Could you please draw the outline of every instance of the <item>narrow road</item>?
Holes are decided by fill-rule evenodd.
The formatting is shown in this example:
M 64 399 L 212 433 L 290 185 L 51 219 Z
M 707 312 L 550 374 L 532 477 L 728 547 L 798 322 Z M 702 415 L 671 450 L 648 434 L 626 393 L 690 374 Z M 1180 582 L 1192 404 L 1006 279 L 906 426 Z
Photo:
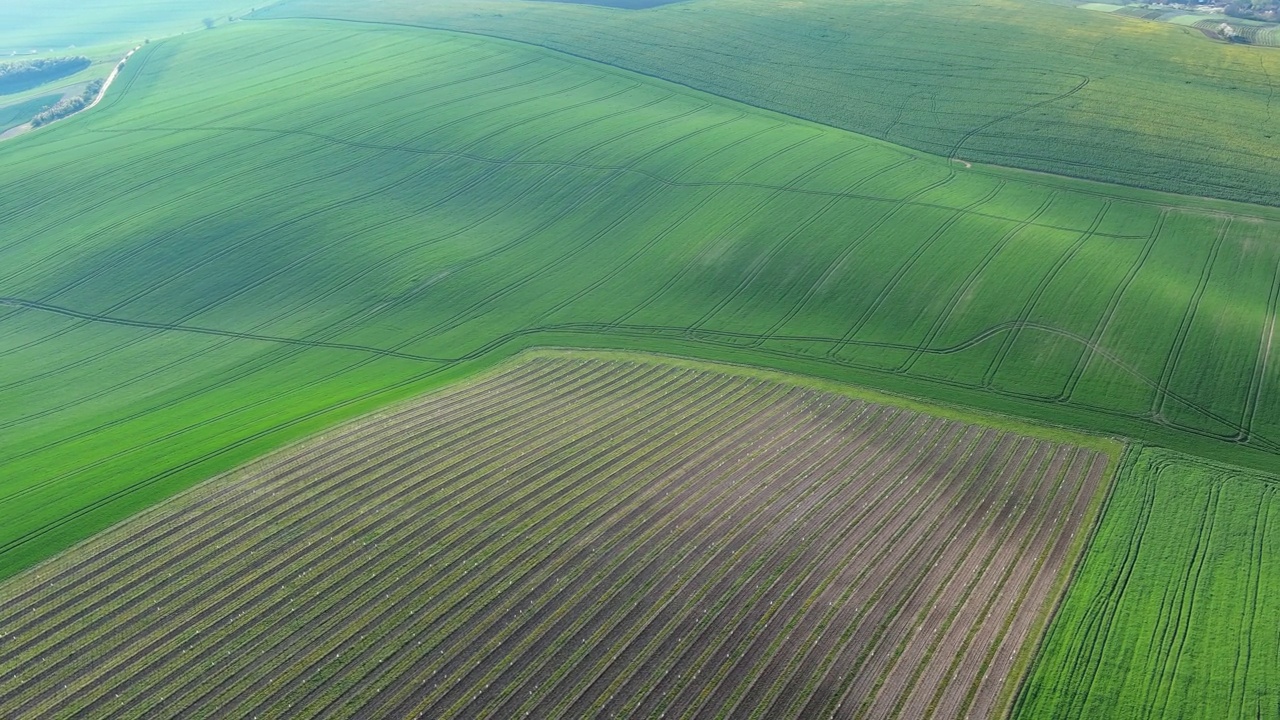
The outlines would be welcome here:
M 131 56 L 141 48 L 140 44 L 124 55 L 124 56 L 115 66 L 104 82 L 93 102 L 79 112 L 86 111 L 96 106 L 104 97 L 108 89 L 117 77 L 121 69 Z
M 112 71 L 104 81 L 96 96 L 90 104 L 76 112 L 49 123 L 50 125 L 95 107 L 104 97 L 108 89 L 117 77 L 125 62 L 136 52 L 140 49 L 142 45 L 138 45 L 127 53 L 123 57 L 115 66 Z M 9 129 L 0 134 L 0 142 L 26 133 L 34 129 L 31 124 L 27 123 Z

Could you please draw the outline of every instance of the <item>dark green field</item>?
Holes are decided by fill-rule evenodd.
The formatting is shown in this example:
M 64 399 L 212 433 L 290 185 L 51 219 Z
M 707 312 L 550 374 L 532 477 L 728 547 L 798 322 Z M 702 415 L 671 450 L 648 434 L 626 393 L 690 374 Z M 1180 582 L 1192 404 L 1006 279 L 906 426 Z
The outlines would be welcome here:
M 533 346 L 655 352 L 786 371 L 966 408 L 995 424 L 1045 424 L 1133 442 L 1092 545 L 1016 700 L 1019 717 L 1094 717 L 1110 709 L 1250 718 L 1280 703 L 1271 670 L 1277 647 L 1263 595 L 1276 581 L 1274 515 L 1265 515 L 1280 469 L 1280 372 L 1274 352 L 1280 276 L 1280 147 L 1270 139 L 1271 71 L 1280 54 L 1181 37 L 1175 25 L 1114 19 L 1078 8 L 1007 3 L 989 8 L 789 4 L 695 0 L 641 11 L 513 0 L 431 4 L 377 3 L 345 19 L 279 19 L 337 12 L 327 0 L 291 0 L 245 20 L 145 44 L 96 109 L 0 145 L 0 577 L 10 576 L 194 484 L 342 421 L 471 376 Z M 1119 186 L 995 166 L 982 161 L 1116 181 Z M 1131 184 L 1258 203 L 1164 194 Z M 552 49 L 486 36 L 537 37 Z

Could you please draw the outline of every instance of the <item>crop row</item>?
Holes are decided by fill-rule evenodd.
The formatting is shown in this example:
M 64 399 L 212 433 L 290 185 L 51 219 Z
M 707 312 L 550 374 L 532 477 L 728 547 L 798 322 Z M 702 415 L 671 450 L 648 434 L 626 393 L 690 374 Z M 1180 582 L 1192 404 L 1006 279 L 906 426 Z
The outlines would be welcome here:
M 284 712 L 301 716 L 650 714 L 711 715 L 748 703 L 787 716 L 825 715 L 871 704 L 892 672 L 893 707 L 957 687 L 945 708 L 985 701 L 1002 686 L 992 678 L 1023 637 L 1007 628 L 1042 607 L 1066 557 L 1048 555 L 1083 518 L 1078 511 L 1099 482 L 1094 454 L 775 383 L 653 364 L 541 359 L 335 431 L 184 496 L 9 584 L 0 610 L 0 711 L 9 716 L 91 713 L 141 717 Z

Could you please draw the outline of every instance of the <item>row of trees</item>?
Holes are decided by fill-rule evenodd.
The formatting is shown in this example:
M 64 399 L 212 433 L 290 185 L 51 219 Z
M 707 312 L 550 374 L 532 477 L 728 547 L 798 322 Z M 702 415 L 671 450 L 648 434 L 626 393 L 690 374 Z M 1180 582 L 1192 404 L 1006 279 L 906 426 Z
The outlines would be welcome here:
M 80 95 L 63 99 L 53 105 L 46 108 L 34 116 L 31 121 L 32 127 L 39 127 L 75 113 L 90 105 L 101 90 L 105 79 L 97 79 L 89 83 Z
M 1280 0 L 1242 0 L 1227 4 L 1224 8 L 1224 12 L 1227 16 L 1267 21 L 1275 21 L 1280 20 Z
M 91 62 L 89 58 L 82 56 L 74 57 L 48 58 L 34 60 L 0 63 L 0 94 L 9 94 L 24 91 L 50 81 L 76 73 L 90 66 Z
M 1227 16 L 1265 21 L 1280 21 L 1280 0 L 1149 0 L 1152 5 L 1199 5 L 1215 7 L 1221 6 Z

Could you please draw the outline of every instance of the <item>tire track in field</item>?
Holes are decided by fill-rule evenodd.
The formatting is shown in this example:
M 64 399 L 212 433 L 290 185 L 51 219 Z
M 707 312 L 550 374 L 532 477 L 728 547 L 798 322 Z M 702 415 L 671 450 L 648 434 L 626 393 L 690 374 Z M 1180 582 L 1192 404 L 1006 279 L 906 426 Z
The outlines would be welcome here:
M 1073 75 L 1081 80 L 1072 89 L 1048 99 L 1028 105 L 1015 111 L 1000 115 L 966 132 L 951 149 L 947 156 L 948 160 L 955 160 L 965 144 L 979 133 L 997 124 L 1014 118 L 1045 106 L 1073 96 L 1088 86 L 1091 80 L 1087 75 Z
M 1258 409 L 1261 405 L 1263 392 L 1266 385 L 1266 376 L 1270 363 L 1276 328 L 1277 314 L 1280 310 L 1280 262 L 1278 262 L 1273 278 L 1255 362 L 1246 396 L 1246 403 L 1241 416 L 1240 426 L 1245 429 L 1234 437 L 1235 442 L 1247 443 L 1257 418 Z
M 648 296 L 613 321 L 608 325 L 615 326 L 623 324 L 655 302 L 687 275 L 692 269 L 695 258 L 685 262 L 680 269 L 669 277 L 667 282 L 650 292 Z M 761 157 L 734 174 L 733 179 L 744 177 L 753 171 L 797 148 L 820 137 L 822 133 L 802 138 L 767 155 Z M 664 239 L 718 197 L 726 188 L 722 186 L 715 188 L 685 213 L 667 226 L 660 234 Z M 786 185 L 793 185 L 808 177 L 810 171 L 803 171 Z M 744 215 L 754 214 L 763 202 Z M 737 227 L 736 221 L 730 227 Z
M 1248 590 L 1248 601 L 1242 604 L 1238 628 L 1239 636 L 1243 638 L 1232 669 L 1230 692 L 1228 698 L 1227 709 L 1239 707 L 1235 715 L 1244 718 L 1248 676 L 1253 652 L 1253 630 L 1258 624 L 1257 611 L 1263 566 L 1263 553 L 1270 512 L 1272 492 L 1265 490 L 1263 500 L 1255 512 L 1254 524 L 1250 537 L 1249 564 L 1245 586 Z M 1239 704 L 1235 701 L 1239 694 Z
M 537 326 L 545 324 L 557 313 L 571 306 L 619 275 L 623 272 L 669 235 L 674 229 L 674 224 L 658 233 L 635 249 L 613 268 L 576 292 L 550 307 L 531 322 L 530 326 Z M 728 146 L 720 148 L 713 152 L 705 154 L 688 167 L 695 167 L 727 148 L 767 132 L 778 126 L 770 126 L 745 137 Z M 682 138 L 681 142 L 704 132 L 733 123 L 745 117 L 744 113 L 737 116 L 703 128 Z
M 1043 202 L 1032 214 L 1005 233 L 987 252 L 970 271 L 964 281 L 960 284 L 923 338 L 921 347 L 931 346 L 950 321 L 956 309 L 969 293 L 981 275 L 1014 238 L 1046 212 L 1057 196 L 1057 193 L 1049 193 Z M 894 371 L 900 373 L 909 373 L 921 356 L 921 352 L 915 351 Z
M 869 232 L 864 232 L 844 246 L 818 277 L 784 315 L 762 334 L 762 339 L 753 343 L 752 347 L 757 347 L 779 332 L 806 307 L 816 294 L 822 289 L 869 236 Z M 910 156 L 898 161 L 886 164 L 854 183 L 846 192 L 851 192 L 881 176 L 913 161 Z M 878 226 L 885 216 L 894 212 L 891 208 L 873 224 Z
M 522 330 L 506 334 L 482 347 L 486 349 L 500 345 L 516 337 L 544 332 L 582 334 L 609 333 L 635 337 L 666 337 L 690 339 L 684 326 L 616 325 L 605 323 L 566 323 Z M 1157 382 L 1129 365 L 1117 355 L 1101 347 L 1093 347 L 1094 352 L 1138 380 L 1191 410 L 1240 432 L 1241 428 L 1234 421 L 1166 388 L 1160 388 Z M 1013 329 L 1014 323 L 1006 322 L 990 328 L 958 344 L 946 347 L 924 348 L 908 344 L 873 341 L 848 341 L 848 345 L 920 352 L 936 355 L 948 355 L 972 348 Z M 760 354 L 882 373 L 886 372 L 883 368 L 850 360 L 825 358 L 809 353 L 776 349 L 769 350 L 757 349 Z M 703 329 L 693 341 L 734 349 L 742 349 L 742 344 L 734 341 L 760 338 L 758 334 Z M 1032 329 L 1057 335 L 1083 343 L 1089 342 L 1083 336 L 1057 327 L 1032 323 L 1021 325 L 1022 330 Z M 1092 412 L 1117 418 L 1151 421 L 1147 415 L 1128 415 L 1108 408 L 1071 403 Z M 839 338 L 820 336 L 774 336 L 772 340 L 801 343 L 839 343 Z M 1007 397 L 1044 403 L 1042 397 L 989 388 L 990 393 Z M 1174 429 L 1214 440 L 1229 441 L 1230 437 L 1179 426 L 1168 425 Z M 921 380 L 968 389 L 982 389 L 971 385 L 918 375 Z M 1280 451 L 1280 443 L 1255 435 L 1256 446 Z
M 1142 552 L 1148 524 L 1154 508 L 1156 492 L 1155 479 L 1156 473 L 1130 473 L 1129 482 L 1137 475 L 1137 481 L 1142 483 L 1141 504 L 1117 571 L 1112 577 L 1104 591 L 1097 594 L 1076 633 L 1078 652 L 1074 654 L 1076 659 L 1073 667 L 1063 682 L 1070 683 L 1071 691 L 1066 693 L 1068 700 L 1066 717 L 1083 717 L 1089 694 L 1095 685 L 1101 664 L 1095 660 L 1102 656 L 1116 624 L 1115 617 L 1128 589 L 1128 585 Z
M 39 302 L 0 296 L 0 305 L 54 314 L 87 321 L 135 328 L 226 337 L 260 342 L 352 351 L 425 362 L 449 362 L 442 358 L 425 356 L 378 348 L 373 346 L 308 340 L 277 336 L 262 335 L 171 323 L 158 323 L 82 312 L 68 308 Z
M 628 111 L 626 110 L 619 110 L 619 111 L 599 117 L 565 128 L 558 132 L 534 144 L 535 147 L 558 136 L 607 119 Z M 204 420 L 197 424 L 197 426 L 207 424 L 226 416 L 264 404 L 273 398 L 270 398 L 254 403 L 247 407 L 243 407 L 223 414 L 214 418 Z M 400 383 L 396 383 L 396 387 L 427 377 L 447 369 L 447 367 L 441 367 L 436 370 L 411 378 L 405 380 Z M 188 428 L 175 431 L 161 438 L 155 439 L 148 444 L 154 444 L 157 442 L 162 442 L 172 436 L 193 428 Z M 600 141 L 600 142 L 583 150 L 582 153 L 588 152 L 599 146 L 613 141 L 618 138 L 612 137 Z M 336 373 L 332 373 L 318 380 L 310 381 L 307 385 L 314 385 L 334 377 L 344 371 L 339 371 Z M 114 454 L 109 458 L 104 459 L 98 463 L 109 461 L 118 455 L 141 448 L 132 448 L 129 450 Z M 290 357 L 286 355 L 282 358 L 277 358 L 268 364 L 277 364 Z M 678 142 L 681 138 L 676 138 L 666 145 L 668 146 Z M 349 402 L 358 402 L 363 396 L 359 398 L 354 398 Z M 45 484 L 59 480 L 61 478 L 53 478 Z M 652 101 L 649 104 L 660 102 L 662 98 Z M 82 472 L 88 468 L 81 468 L 75 472 Z M 232 383 L 232 379 L 221 383 L 224 384 Z M 667 121 L 671 118 L 667 118 L 656 122 L 662 122 Z M 360 366 L 356 365 L 348 369 L 353 369 Z M 506 128 L 500 128 L 497 132 L 500 132 Z M 163 476 L 155 476 L 156 479 Z M 293 423 L 286 423 L 287 426 Z M 652 122 L 650 125 L 657 124 Z M 472 357 L 476 357 L 473 353 Z M 0 552 L 4 552 L 1 548 Z M 212 453 L 215 455 L 219 453 Z
M 1111 202 L 1103 202 L 1090 226 L 1055 262 L 1039 281 L 1017 317 L 1017 322 L 1023 323 L 1027 322 L 1050 285 L 1066 265 L 1072 261 L 1076 255 L 1094 235 L 1111 207 Z M 1005 338 L 983 377 L 982 386 L 987 389 L 992 386 L 996 375 L 1018 338 L 1019 330 L 1014 328 Z
M 528 327 L 502 335 L 475 351 L 449 358 L 410 355 L 397 349 L 371 348 L 366 350 L 361 346 L 332 343 L 314 345 L 318 347 L 366 352 L 375 356 L 389 356 L 448 365 L 476 359 L 492 349 L 520 336 L 542 333 L 607 333 L 648 337 L 657 334 L 682 335 L 703 343 L 719 341 L 727 347 L 743 348 L 739 341 L 752 341 L 757 346 L 765 341 L 795 343 L 828 344 L 842 342 L 841 338 L 829 336 L 767 335 L 706 329 L 692 330 L 688 327 L 602 323 L 564 323 Z M 945 356 L 965 351 L 1010 332 L 1032 330 L 1051 334 L 1075 341 L 1158 393 L 1210 419 L 1235 429 L 1241 437 L 1252 437 L 1240 424 L 1217 414 L 1160 384 L 1127 363 L 1120 356 L 1092 343 L 1090 339 L 1076 333 L 1052 326 L 1031 322 L 1008 321 L 988 328 L 954 345 L 929 347 L 900 343 L 848 340 L 845 345 L 905 351 L 921 354 Z M 105 317 L 93 317 L 97 321 L 154 329 L 156 324 Z M 17 303 L 28 309 L 47 310 L 27 301 L 2 297 L 0 304 Z M 987 389 L 993 393 L 1035 400 L 1043 400 L 1035 396 Z M 1214 434 L 1202 433 L 1180 426 L 1170 426 L 1183 431 L 1218 439 L 1228 439 Z M 281 339 L 287 345 L 312 346 L 312 341 Z M 208 329 L 208 334 L 240 337 L 237 333 Z M 200 333 L 204 330 L 182 326 L 168 329 Z M 269 336 L 250 336 L 245 339 L 268 342 L 274 339 Z M 812 355 L 791 353 L 797 359 L 816 360 Z M 837 364 L 857 366 L 847 361 L 828 360 Z M 61 308 L 83 318 L 91 315 Z M 1257 438 L 1266 447 L 1273 441 Z
M 1179 589 L 1176 614 L 1172 617 L 1172 631 L 1167 650 L 1163 646 L 1157 656 L 1162 659 L 1155 680 L 1148 686 L 1159 693 L 1165 686 L 1167 673 L 1169 685 L 1175 682 L 1192 616 L 1195 610 L 1201 578 L 1213 538 L 1213 531 L 1217 521 L 1218 507 L 1222 489 L 1220 483 L 1212 483 L 1206 503 L 1201 527 L 1187 572 Z M 1158 717 L 1168 717 L 1168 705 L 1172 692 L 1164 692 Z M 1152 697 L 1146 707 L 1146 718 L 1153 717 L 1157 698 Z
M 1168 209 L 1161 211 L 1138 256 L 1123 279 L 1114 289 L 1107 306 L 1095 326 L 1089 341 L 1095 345 L 1100 344 L 1115 316 L 1116 310 L 1133 281 L 1147 261 L 1158 240 L 1168 216 Z M 1069 401 L 1084 374 L 1088 370 L 1093 358 L 1093 350 L 1091 346 L 1087 346 L 1068 379 L 1056 401 L 1065 403 Z
M 758 278 L 765 266 L 769 264 L 778 253 L 805 229 L 824 215 L 836 204 L 839 198 L 833 198 L 796 225 L 792 230 L 770 246 L 766 252 L 758 255 L 751 265 L 746 268 L 742 279 L 734 289 L 717 301 L 689 326 L 693 329 L 699 329 L 744 292 L 747 287 Z M 834 154 L 827 159 L 810 166 L 794 183 L 798 183 L 801 178 L 807 178 L 838 162 L 864 149 L 864 147 L 855 146 Z M 773 193 L 747 213 L 742 214 L 728 227 L 721 233 L 732 233 L 781 196 L 783 191 L 779 190 Z
M 1203 267 L 1200 277 L 1182 317 L 1171 348 L 1168 352 L 1159 380 L 1159 385 L 1166 388 L 1171 386 L 1186 341 L 1213 271 L 1214 264 L 1232 224 L 1232 218 L 1226 218 L 1221 224 Z M 1163 393 L 1157 392 L 1152 401 L 1151 412 L 1154 417 L 1163 420 L 1166 397 Z
M 828 351 L 828 357 L 836 357 L 865 326 L 921 258 L 967 213 L 992 200 L 1007 185 L 1003 181 L 995 185 L 987 194 L 957 210 L 936 228 L 933 233 L 916 247 L 898 267 L 878 294 L 860 316 L 843 335 L 840 341 Z M 949 182 L 953 176 L 949 175 L 944 183 Z M 928 186 L 922 193 L 933 188 Z

